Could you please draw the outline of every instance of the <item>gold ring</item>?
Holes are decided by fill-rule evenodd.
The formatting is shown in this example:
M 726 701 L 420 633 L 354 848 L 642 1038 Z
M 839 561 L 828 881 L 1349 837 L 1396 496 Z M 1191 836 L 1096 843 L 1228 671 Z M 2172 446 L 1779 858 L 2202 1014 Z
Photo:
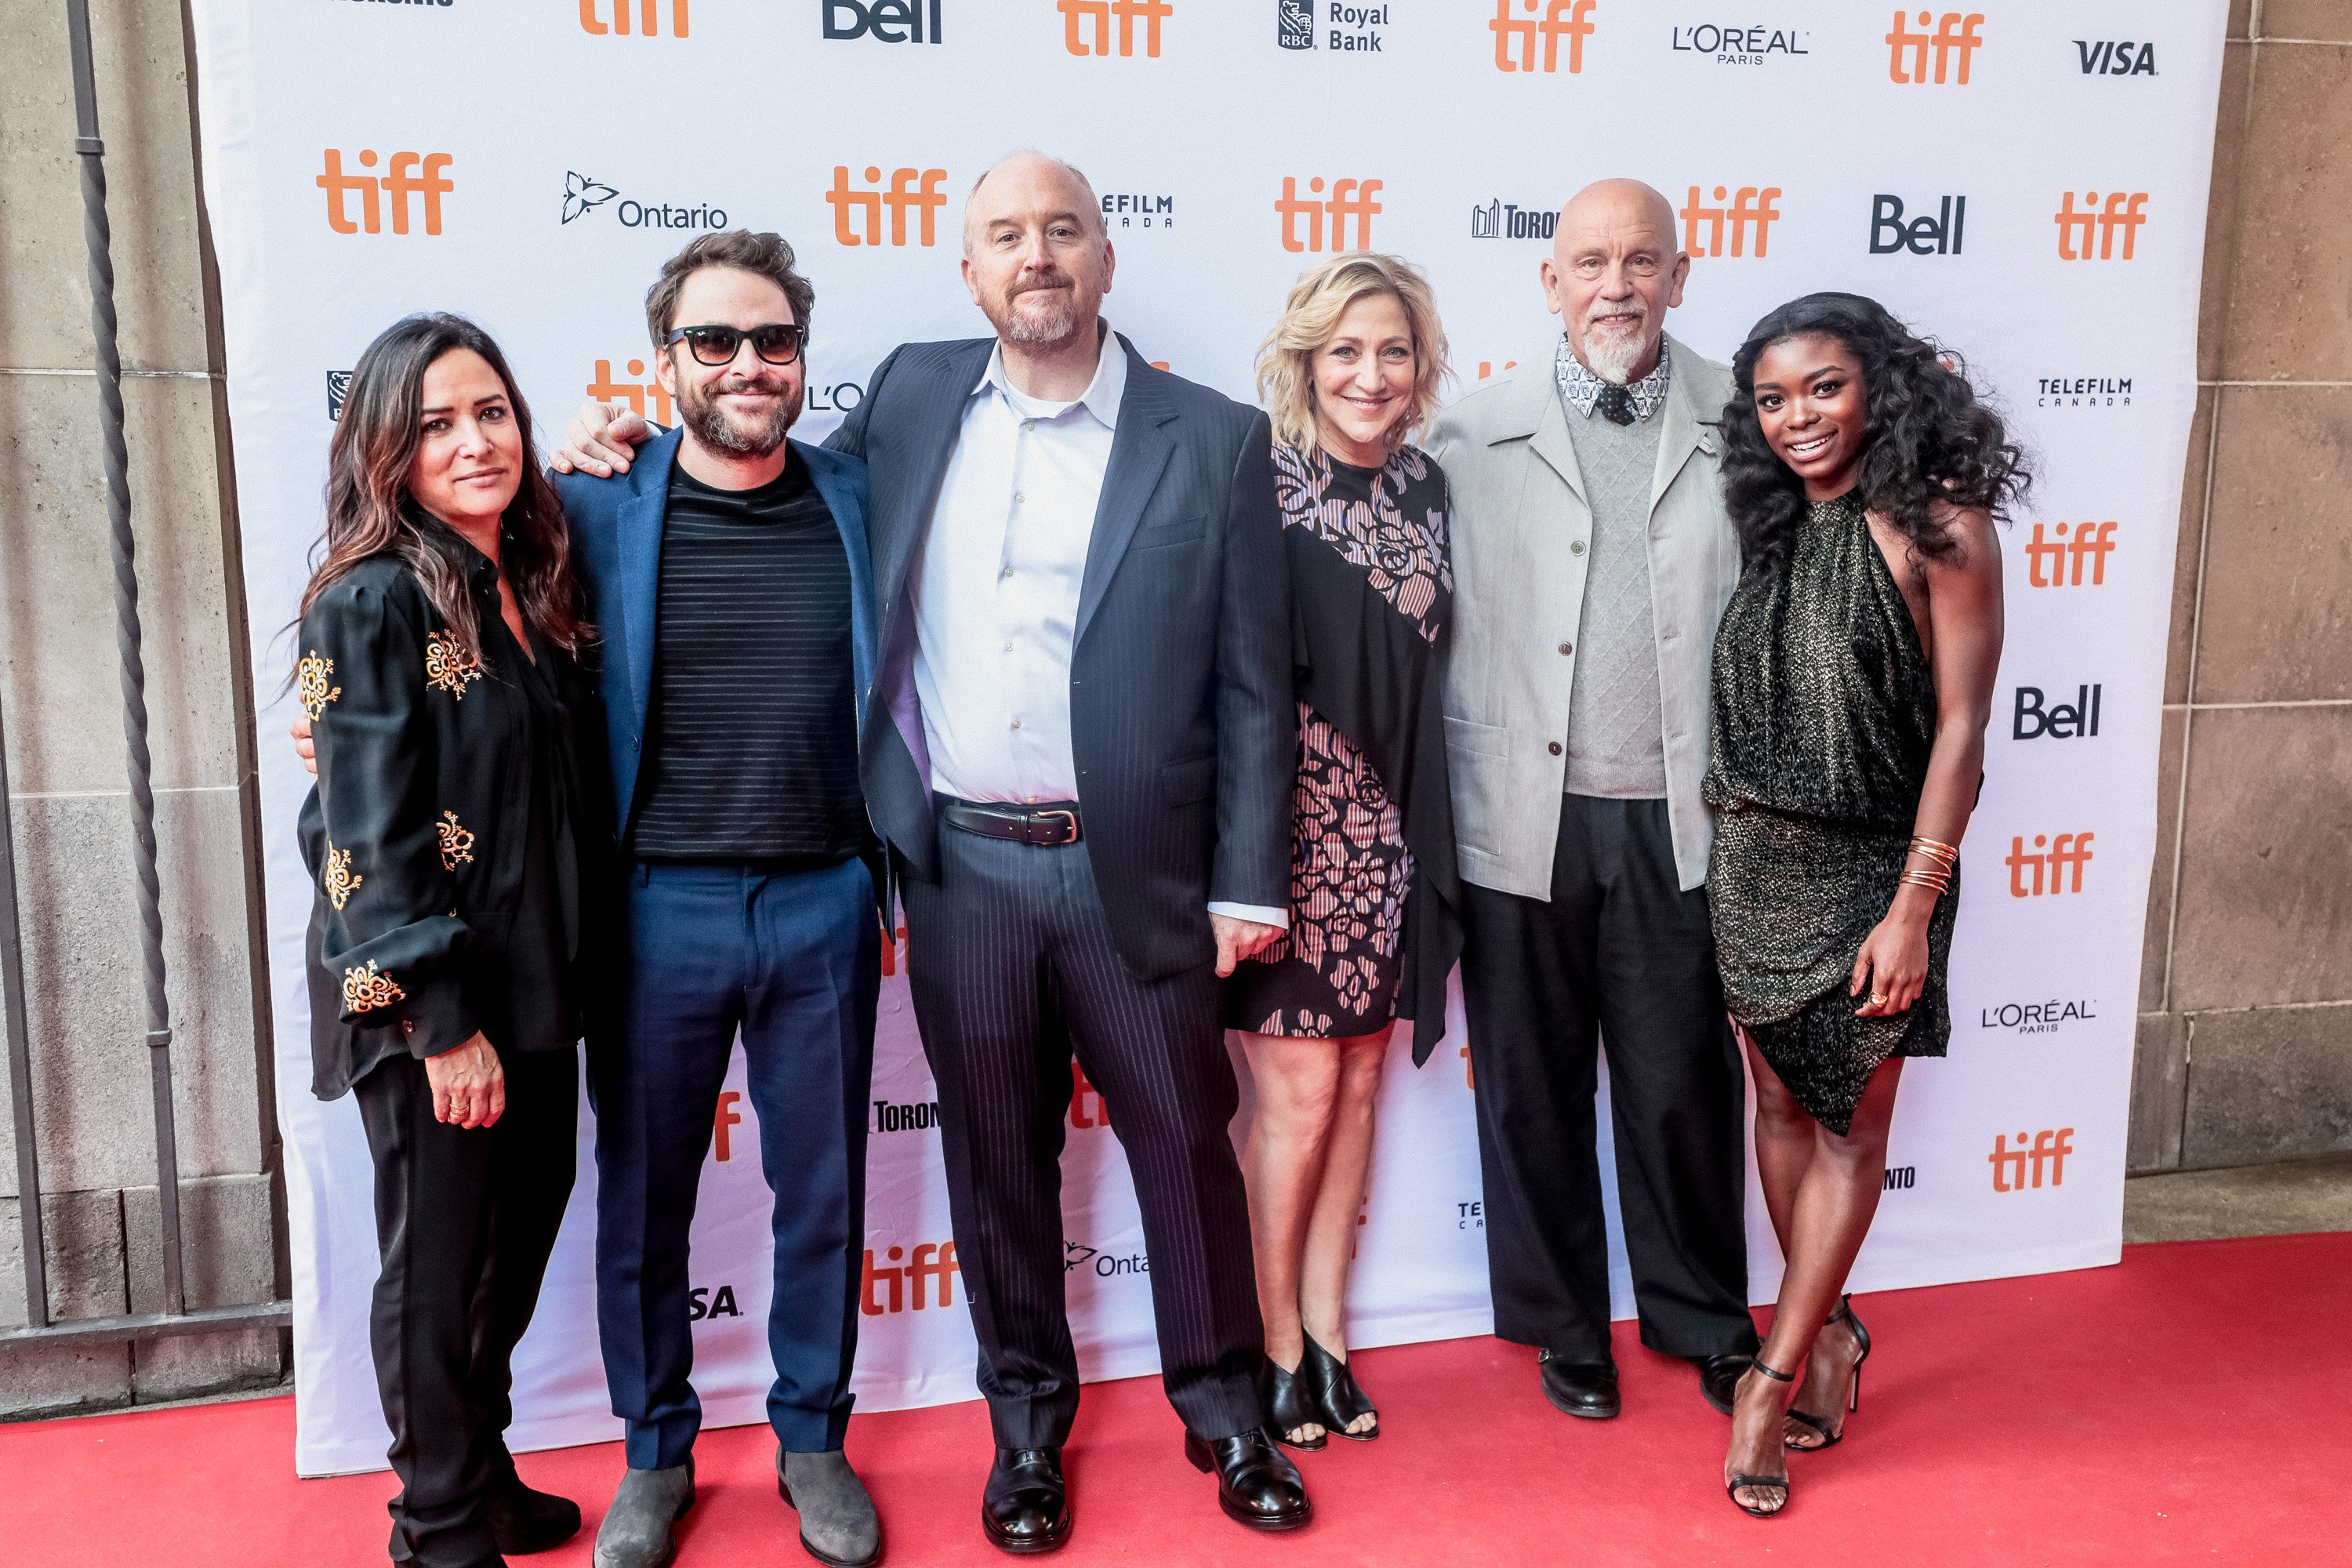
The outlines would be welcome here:
M 1873 991 L 1868 997 L 1869 1003 L 1873 1005 L 1885 1005 L 1890 998 L 1885 994 Z

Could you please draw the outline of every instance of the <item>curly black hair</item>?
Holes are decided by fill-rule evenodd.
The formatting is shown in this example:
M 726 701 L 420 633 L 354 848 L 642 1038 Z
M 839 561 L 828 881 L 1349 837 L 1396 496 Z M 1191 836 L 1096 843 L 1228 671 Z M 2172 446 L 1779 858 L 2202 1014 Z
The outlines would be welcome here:
M 1944 557 L 1959 547 L 1938 512 L 1974 508 L 2003 520 L 2032 481 L 2025 453 L 2011 440 L 2000 418 L 1979 399 L 1956 353 L 1914 333 L 1875 300 L 1848 292 L 1818 292 L 1785 303 L 1759 321 L 1733 359 L 1736 392 L 1723 412 L 1723 473 L 1727 505 L 1748 561 L 1769 566 L 1785 561 L 1807 506 L 1802 481 L 1768 445 L 1756 411 L 1755 367 L 1767 348 L 1792 338 L 1819 335 L 1838 341 L 1860 361 L 1867 418 L 1856 491 L 1864 506 L 1901 528 L 1916 557 Z

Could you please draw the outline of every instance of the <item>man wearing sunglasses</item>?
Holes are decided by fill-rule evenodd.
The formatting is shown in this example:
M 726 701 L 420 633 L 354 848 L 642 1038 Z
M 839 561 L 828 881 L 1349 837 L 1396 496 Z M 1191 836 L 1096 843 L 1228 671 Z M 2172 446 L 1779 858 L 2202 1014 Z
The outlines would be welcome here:
M 877 851 L 857 780 L 857 713 L 873 666 L 864 462 L 787 438 L 803 402 L 803 349 L 814 292 L 782 237 L 738 230 L 699 237 L 666 265 L 646 299 L 659 384 L 674 397 L 680 426 L 651 441 L 625 478 L 558 477 L 603 649 L 603 680 L 626 885 L 626 995 L 616 1030 L 590 1058 L 597 1123 L 599 1321 L 613 1407 L 626 1425 L 627 1472 L 597 1535 L 597 1568 L 656 1568 L 673 1558 L 672 1524 L 694 1501 L 691 1452 L 701 1420 L 690 1372 L 688 1232 L 723 1080 L 740 1029 L 763 1171 L 775 1197 L 769 1339 L 777 1373 L 766 1405 L 777 1437 L 779 1489 L 799 1510 L 802 1543 L 822 1563 L 859 1565 L 878 1558 L 881 1534 L 870 1500 L 843 1456 L 862 1262 L 866 1122 L 878 980 L 878 919 L 868 864 Z

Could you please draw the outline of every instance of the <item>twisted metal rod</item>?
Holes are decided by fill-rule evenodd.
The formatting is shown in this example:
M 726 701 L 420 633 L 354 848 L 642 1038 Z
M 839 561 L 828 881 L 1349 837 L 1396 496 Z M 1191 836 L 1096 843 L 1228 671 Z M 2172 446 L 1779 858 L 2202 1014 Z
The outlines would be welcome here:
M 154 1118 L 165 1312 L 184 1310 L 180 1201 L 170 1050 L 172 1041 L 163 935 L 134 538 L 131 522 L 127 454 L 102 140 L 100 136 L 87 0 L 67 0 L 78 122 L 76 150 L 79 159 L 108 509 L 139 910 Z

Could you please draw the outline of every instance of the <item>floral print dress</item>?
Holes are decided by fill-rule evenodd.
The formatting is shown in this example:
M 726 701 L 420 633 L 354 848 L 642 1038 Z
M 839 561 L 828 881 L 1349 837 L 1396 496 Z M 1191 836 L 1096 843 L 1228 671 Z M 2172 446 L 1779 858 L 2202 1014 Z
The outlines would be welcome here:
M 1425 453 L 1407 446 L 1375 470 L 1276 446 L 1276 483 L 1293 576 L 1294 646 L 1299 725 L 1288 932 L 1236 970 L 1227 994 L 1229 1026 L 1277 1037 L 1342 1037 L 1375 1033 L 1398 1016 L 1429 1018 L 1431 1031 L 1442 1029 L 1442 984 L 1459 940 L 1444 906 L 1457 903 L 1443 763 L 1437 658 L 1452 596 L 1444 473 Z M 1437 1005 L 1414 1007 L 1405 976 L 1434 969 Z M 1412 965 L 1417 935 L 1437 939 Z

